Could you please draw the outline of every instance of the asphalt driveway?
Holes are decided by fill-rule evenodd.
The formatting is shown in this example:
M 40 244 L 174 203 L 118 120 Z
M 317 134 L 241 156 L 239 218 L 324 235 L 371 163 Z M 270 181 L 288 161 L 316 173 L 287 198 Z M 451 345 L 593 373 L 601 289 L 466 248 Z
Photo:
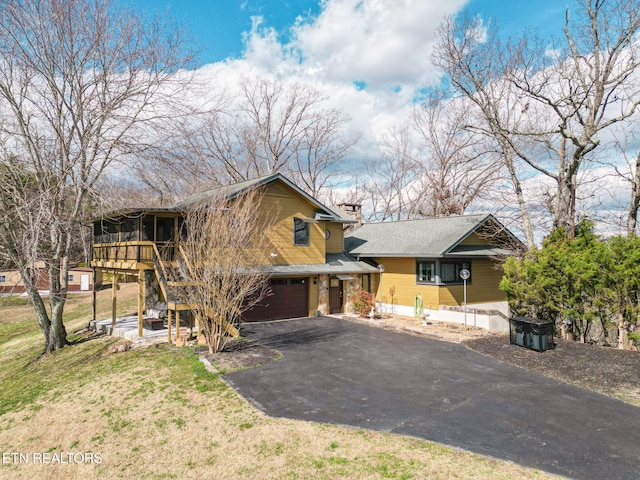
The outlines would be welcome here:
M 299 320 L 244 325 L 242 335 L 283 352 L 283 358 L 271 364 L 225 375 L 224 379 L 240 394 L 269 415 L 352 426 L 422 438 L 577 479 L 636 479 L 640 477 L 640 408 L 499 362 L 459 345 L 406 335 L 332 318 L 322 317 Z

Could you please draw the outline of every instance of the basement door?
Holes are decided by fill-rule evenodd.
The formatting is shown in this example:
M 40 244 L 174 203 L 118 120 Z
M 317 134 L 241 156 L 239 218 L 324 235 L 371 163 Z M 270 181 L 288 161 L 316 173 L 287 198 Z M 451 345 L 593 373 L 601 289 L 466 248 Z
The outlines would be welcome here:
M 331 277 L 330 280 L 329 297 L 329 301 L 330 313 L 341 313 L 343 305 L 343 281 L 336 277 Z

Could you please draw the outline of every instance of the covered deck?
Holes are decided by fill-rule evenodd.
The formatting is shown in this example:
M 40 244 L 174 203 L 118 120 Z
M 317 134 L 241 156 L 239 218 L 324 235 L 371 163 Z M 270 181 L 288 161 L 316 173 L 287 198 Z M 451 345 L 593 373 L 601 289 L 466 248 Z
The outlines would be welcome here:
M 182 217 L 179 212 L 169 209 L 152 209 L 150 210 L 130 210 L 114 213 L 108 218 L 97 218 L 93 222 L 92 266 L 95 270 L 112 275 L 112 315 L 110 319 L 99 320 L 94 316 L 91 325 L 96 329 L 110 334 L 127 338 L 133 341 L 142 338 L 159 337 L 162 330 L 168 342 L 179 342 L 185 338 L 180 328 L 186 323 L 193 329 L 194 322 L 191 313 L 193 306 L 183 301 L 180 291 L 191 284 L 184 279 L 177 278 L 177 264 L 181 253 L 179 242 Z M 132 277 L 137 278 L 138 289 L 137 316 L 117 317 L 118 276 Z M 150 317 L 149 310 L 158 302 L 163 302 L 167 309 L 167 317 L 158 329 L 158 322 L 145 317 L 145 311 Z M 189 311 L 188 320 L 180 325 L 180 314 Z M 179 336 L 174 335 L 177 328 Z

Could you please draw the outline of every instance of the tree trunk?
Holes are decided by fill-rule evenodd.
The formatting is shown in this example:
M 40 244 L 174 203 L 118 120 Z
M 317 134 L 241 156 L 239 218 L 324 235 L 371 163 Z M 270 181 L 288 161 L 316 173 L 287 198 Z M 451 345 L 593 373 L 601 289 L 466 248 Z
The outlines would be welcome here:
M 49 333 L 46 338 L 45 353 L 51 353 L 64 347 L 68 344 L 67 339 L 67 333 L 63 321 L 63 313 L 66 297 L 54 296 L 54 292 L 51 292 L 51 317 Z
M 617 316 L 618 340 L 618 344 L 617 348 L 621 350 L 625 349 L 628 343 L 628 337 L 627 326 L 622 311 L 619 310 Z
M 637 216 L 640 205 L 640 151 L 636 158 L 635 171 L 632 178 L 632 189 L 629 209 L 627 223 L 627 234 L 630 235 L 635 234 L 637 223 Z
M 50 326 L 48 334 L 46 338 L 45 353 L 51 353 L 62 348 L 68 344 L 66 329 L 63 322 L 63 314 L 66 301 L 68 282 L 68 262 L 65 256 L 62 261 L 59 258 L 55 257 L 45 262 L 47 267 L 49 282 L 49 301 L 51 313 L 50 318 Z
M 572 189 L 571 180 L 566 172 L 562 172 L 557 182 L 556 204 L 553 213 L 553 229 L 559 229 L 568 228 L 571 222 L 570 215 L 572 200 Z M 568 236 L 572 234 L 567 230 L 566 233 Z
M 27 294 L 30 301 L 33 306 L 39 326 L 44 336 L 46 346 L 48 343 L 49 336 L 50 334 L 51 324 L 46 307 L 42 299 L 34 285 L 27 288 Z
M 530 252 L 535 248 L 535 244 L 532 226 L 521 184 L 514 166 L 511 154 L 510 155 L 503 145 L 503 152 L 505 152 L 505 163 L 510 174 L 511 180 L 513 184 L 522 218 L 523 230 L 527 247 Z

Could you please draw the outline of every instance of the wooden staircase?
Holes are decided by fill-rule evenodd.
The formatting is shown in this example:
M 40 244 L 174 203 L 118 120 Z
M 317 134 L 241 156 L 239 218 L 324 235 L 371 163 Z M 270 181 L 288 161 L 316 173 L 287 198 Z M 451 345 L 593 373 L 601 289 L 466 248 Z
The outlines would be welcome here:
M 169 342 L 172 343 L 171 321 L 172 315 L 175 311 L 176 327 L 175 343 L 180 346 L 185 345 L 188 337 L 193 336 L 193 320 L 189 329 L 180 326 L 179 311 L 186 311 L 192 312 L 200 310 L 194 300 L 197 283 L 192 280 L 191 269 L 188 261 L 181 247 L 179 247 L 178 260 L 169 262 L 164 261 L 154 244 L 153 261 L 155 274 L 167 305 L 169 318 L 168 327 Z M 229 335 L 234 337 L 240 334 L 236 327 L 227 321 L 224 328 Z

